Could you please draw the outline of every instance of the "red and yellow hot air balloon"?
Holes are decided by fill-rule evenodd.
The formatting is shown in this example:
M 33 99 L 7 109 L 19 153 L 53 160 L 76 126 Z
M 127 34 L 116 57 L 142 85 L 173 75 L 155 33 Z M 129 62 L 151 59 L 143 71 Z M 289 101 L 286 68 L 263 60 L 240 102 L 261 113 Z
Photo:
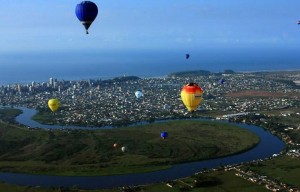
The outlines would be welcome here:
M 59 108 L 60 104 L 58 100 L 56 99 L 51 99 L 48 101 L 48 105 L 52 112 L 58 111 L 56 110 Z
M 181 91 L 181 98 L 184 104 L 190 112 L 195 111 L 201 102 L 202 100 L 202 96 L 203 92 L 202 88 L 195 83 L 189 83 L 184 86 L 183 87 Z

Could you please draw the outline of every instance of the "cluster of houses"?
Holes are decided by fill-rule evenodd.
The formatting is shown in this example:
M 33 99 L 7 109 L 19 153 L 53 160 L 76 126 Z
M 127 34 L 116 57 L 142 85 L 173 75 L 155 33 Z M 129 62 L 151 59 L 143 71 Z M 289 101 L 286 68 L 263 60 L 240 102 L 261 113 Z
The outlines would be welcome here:
M 257 73 L 212 74 L 203 76 L 186 77 L 141 78 L 118 80 L 97 80 L 59 81 L 51 77 L 47 83 L 40 83 L 4 85 L 0 87 L 0 105 L 26 106 L 25 107 L 47 110 L 47 101 L 51 98 L 56 98 L 60 100 L 61 106 L 57 113 L 59 113 L 57 121 L 61 124 L 87 125 L 91 126 L 112 125 L 119 125 L 156 119 L 164 119 L 180 117 L 187 112 L 187 111 L 180 98 L 180 93 L 182 86 L 190 81 L 198 83 L 204 89 L 203 100 L 199 108 L 199 114 L 202 111 L 222 111 L 228 114 L 252 112 L 295 107 L 300 105 L 300 89 L 284 81 L 278 81 L 273 78 L 289 78 L 286 73 L 280 74 L 274 73 L 272 78 L 272 72 L 268 76 Z M 262 91 L 269 93 L 267 97 L 261 95 L 257 96 L 251 92 L 251 95 L 245 95 L 245 91 Z M 136 98 L 134 93 L 138 90 L 143 92 L 142 98 Z M 239 96 L 231 95 L 236 93 L 243 93 Z M 220 77 L 226 81 L 219 83 Z M 291 82 L 295 76 L 290 75 Z

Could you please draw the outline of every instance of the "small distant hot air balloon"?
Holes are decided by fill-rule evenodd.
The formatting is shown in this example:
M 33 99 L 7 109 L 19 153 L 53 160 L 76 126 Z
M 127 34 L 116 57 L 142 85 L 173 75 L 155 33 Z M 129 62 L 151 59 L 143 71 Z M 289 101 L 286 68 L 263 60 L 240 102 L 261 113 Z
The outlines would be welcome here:
M 170 105 L 166 104 L 164 104 L 163 108 L 166 110 L 170 109 Z
M 92 23 L 95 19 L 96 18 L 98 13 L 98 9 L 96 4 L 90 1 L 83 1 L 79 4 L 77 4 L 75 11 L 75 13 L 80 22 L 83 24 L 86 30 L 86 34 L 88 34 L 88 30 Z
M 58 100 L 56 99 L 51 99 L 48 101 L 48 105 L 52 112 L 58 111 L 56 110 L 59 108 L 60 104 Z
M 300 25 L 300 21 L 298 21 L 297 24 Z
M 195 83 L 189 83 L 184 86 L 183 87 L 181 91 L 181 98 L 184 104 L 190 112 L 195 111 L 202 100 L 202 96 L 203 92 L 202 88 L 200 87 Z
M 117 142 L 116 144 L 115 142 L 113 145 L 114 148 L 117 148 L 118 146 Z
M 161 136 L 162 139 L 164 139 L 168 137 L 168 132 L 161 132 L 160 136 Z
M 220 84 L 224 84 L 225 80 L 226 79 L 221 78 L 223 79 L 221 79 L 218 81 Z
M 126 147 L 124 146 L 121 148 L 122 152 L 125 152 L 126 151 Z
M 141 98 L 143 95 L 144 94 L 140 91 L 136 91 L 135 94 L 136 98 Z
M 186 59 L 189 59 L 190 55 L 188 54 L 186 54 Z

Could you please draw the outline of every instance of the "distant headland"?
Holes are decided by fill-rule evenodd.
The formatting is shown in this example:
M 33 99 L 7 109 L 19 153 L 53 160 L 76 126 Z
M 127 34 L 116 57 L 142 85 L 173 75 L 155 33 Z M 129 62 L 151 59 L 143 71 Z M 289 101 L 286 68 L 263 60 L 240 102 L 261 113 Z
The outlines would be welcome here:
M 234 74 L 235 72 L 233 70 L 229 69 L 227 70 L 222 71 L 224 72 L 213 73 L 209 71 L 205 70 L 199 70 L 187 71 L 183 71 L 171 73 L 167 76 L 171 77 L 185 77 L 200 76 L 200 75 L 202 76 L 214 74 Z

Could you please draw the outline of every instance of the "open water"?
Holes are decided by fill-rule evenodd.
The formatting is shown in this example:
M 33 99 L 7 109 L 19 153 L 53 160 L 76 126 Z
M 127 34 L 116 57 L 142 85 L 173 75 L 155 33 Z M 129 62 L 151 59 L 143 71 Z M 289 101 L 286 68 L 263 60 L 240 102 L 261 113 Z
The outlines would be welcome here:
M 213 72 L 221 72 L 228 68 L 237 71 L 266 71 L 289 70 L 300 70 L 300 55 L 298 49 L 284 49 L 274 48 L 270 49 L 249 48 L 245 49 L 214 49 L 170 51 L 133 51 L 95 52 L 85 53 L 80 52 L 52 53 L 0 54 L 0 85 L 15 83 L 20 83 L 24 84 L 34 82 L 47 82 L 51 76 L 60 80 L 107 79 L 119 76 L 128 75 L 135 75 L 141 77 L 160 77 L 165 76 L 172 72 L 191 70 L 207 70 Z M 190 55 L 190 58 L 186 60 L 185 55 L 187 51 Z

